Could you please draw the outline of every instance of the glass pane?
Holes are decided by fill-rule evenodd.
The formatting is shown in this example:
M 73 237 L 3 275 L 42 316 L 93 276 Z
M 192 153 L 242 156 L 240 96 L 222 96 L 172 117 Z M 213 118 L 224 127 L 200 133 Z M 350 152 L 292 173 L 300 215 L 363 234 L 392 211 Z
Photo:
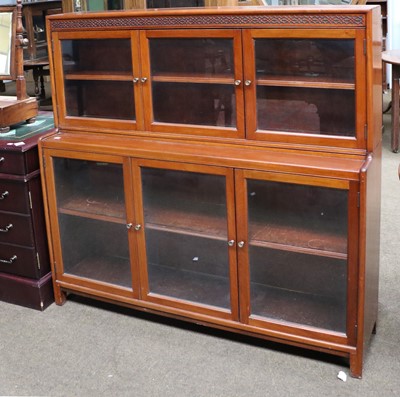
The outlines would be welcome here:
M 131 48 L 131 43 L 129 39 L 81 39 L 77 40 L 61 40 L 65 90 L 66 111 L 68 116 L 86 117 L 131 120 L 135 120 L 135 111 Z
M 149 40 L 151 65 L 153 113 L 155 122 L 226 127 L 236 127 L 236 102 L 234 84 L 233 39 L 191 38 L 158 38 Z
M 236 111 L 235 90 L 233 85 L 213 84 L 168 83 L 153 83 L 153 103 L 154 121 L 158 122 L 215 126 L 226 127 L 236 127 Z
M 112 72 L 128 73 L 132 74 L 132 67 L 131 44 L 129 39 L 81 39 L 77 40 L 61 40 L 64 75 L 74 72 Z
M 251 306 L 251 314 L 283 321 L 292 322 L 342 332 L 346 332 L 347 264 L 347 191 L 345 190 L 254 180 L 248 180 L 249 249 Z
M 64 270 L 65 273 L 130 288 L 132 287 L 127 233 L 125 224 L 126 220 L 123 181 L 122 165 L 116 164 L 69 159 L 53 158 L 58 213 Z
M 355 136 L 355 92 L 351 90 L 319 89 L 313 88 L 296 88 L 261 86 L 257 86 L 257 115 L 258 129 L 265 130 L 326 135 L 347 136 L 351 137 Z
M 233 49 L 233 39 L 182 38 L 174 39 L 162 38 L 160 39 L 150 39 L 150 50 L 151 70 L 152 76 L 169 74 L 176 75 L 192 75 L 196 77 L 210 77 L 218 75 L 233 76 L 234 72 Z
M 65 95 L 67 116 L 92 117 L 116 119 L 135 120 L 135 112 L 133 86 L 133 82 L 121 81 L 67 80 L 65 83 Z
M 317 81 L 340 81 L 350 83 L 354 83 L 355 67 L 354 40 L 322 39 L 257 39 L 255 42 L 256 66 L 257 78 L 261 78 L 266 76 L 299 77 L 311 78 Z
M 192 302 L 226 308 L 230 308 L 230 290 L 227 236 L 227 218 L 225 177 L 221 176 L 179 171 L 146 168 L 142 168 L 143 196 L 149 283 L 149 292 Z

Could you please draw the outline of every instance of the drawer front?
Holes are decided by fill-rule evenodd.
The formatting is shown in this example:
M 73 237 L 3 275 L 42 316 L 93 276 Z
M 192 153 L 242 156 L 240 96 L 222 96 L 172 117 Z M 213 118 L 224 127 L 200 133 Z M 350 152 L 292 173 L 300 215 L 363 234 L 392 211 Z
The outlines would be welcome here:
M 10 152 L 0 151 L 0 173 L 13 174 L 22 175 L 26 174 L 25 160 L 24 153 L 18 152 Z
M 20 181 L 12 181 L 8 180 L 0 179 L 0 211 L 6 211 L 27 214 L 27 216 L 30 212 L 29 198 L 27 186 L 27 183 Z
M 0 243 L 0 272 L 3 273 L 13 274 L 31 278 L 38 278 L 39 275 L 36 252 L 34 248 L 25 247 L 21 247 L 9 244 Z
M 34 239 L 32 227 L 31 217 L 26 215 L 21 215 L 8 213 L 4 212 L 0 212 L 0 243 L 8 243 L 34 247 L 35 244 Z

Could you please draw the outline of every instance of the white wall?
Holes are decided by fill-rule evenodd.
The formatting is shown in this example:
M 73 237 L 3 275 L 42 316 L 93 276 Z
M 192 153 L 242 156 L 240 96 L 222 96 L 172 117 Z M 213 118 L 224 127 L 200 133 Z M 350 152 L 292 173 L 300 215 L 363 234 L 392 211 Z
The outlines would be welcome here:
M 388 0 L 388 29 L 387 48 L 388 50 L 393 49 L 400 49 L 400 0 Z M 387 68 L 387 79 L 390 84 L 391 78 L 391 68 L 389 65 Z
M 388 0 L 388 16 L 389 14 L 388 23 L 388 49 L 400 49 L 400 0 Z

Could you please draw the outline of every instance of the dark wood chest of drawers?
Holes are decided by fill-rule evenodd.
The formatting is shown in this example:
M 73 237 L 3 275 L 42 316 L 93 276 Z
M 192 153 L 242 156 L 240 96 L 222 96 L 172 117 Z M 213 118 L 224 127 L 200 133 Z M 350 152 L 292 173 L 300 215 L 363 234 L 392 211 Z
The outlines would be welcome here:
M 47 132 L 43 132 L 18 140 L 4 138 L 0 140 L 0 300 L 36 309 L 43 310 L 53 302 L 53 293 L 43 209 L 37 145 L 38 139 Z

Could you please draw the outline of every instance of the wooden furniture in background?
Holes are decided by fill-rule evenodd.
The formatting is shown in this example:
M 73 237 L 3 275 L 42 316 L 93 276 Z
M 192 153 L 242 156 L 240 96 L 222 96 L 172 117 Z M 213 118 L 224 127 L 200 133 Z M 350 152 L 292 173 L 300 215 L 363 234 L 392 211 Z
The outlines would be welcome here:
M 23 33 L 21 6 L 21 0 L 17 0 L 17 5 L 14 7 L 0 7 L 0 12 L 7 14 L 12 14 L 12 22 L 9 28 L 9 33 L 8 37 L 10 38 L 8 61 L 10 66 L 9 73 L 0 74 L 0 80 L 16 80 L 16 96 L 0 96 L 0 134 L 9 131 L 9 126 L 24 121 L 28 122 L 33 122 L 38 112 L 38 105 L 35 98 L 30 98 L 26 92 L 26 83 L 23 68 L 23 47 L 24 42 L 22 33 Z M 7 36 L 3 35 L 2 39 Z
M 62 12 L 62 4 L 61 0 L 40 0 L 32 2 L 28 1 L 23 1 L 22 5 L 23 5 L 22 9 L 24 32 L 24 37 L 28 39 L 27 44 L 24 48 L 24 60 L 36 61 L 39 60 L 48 60 L 48 56 L 46 34 L 46 27 L 45 18 L 49 15 L 60 13 Z
M 54 301 L 44 216 L 37 144 L 39 138 L 50 131 L 53 125 L 51 120 L 51 128 L 42 129 L 47 123 L 40 119 L 40 125 L 36 127 L 29 125 L 22 125 L 17 128 L 12 135 L 0 136 L 0 300 L 39 310 L 43 310 Z
M 62 0 L 63 5 L 62 7 L 64 12 L 83 11 L 97 11 L 104 10 L 127 9 L 142 9 L 165 8 L 188 7 L 200 7 L 223 6 L 238 6 L 236 5 L 247 6 L 264 5 L 263 0 L 113 0 Z
M 390 50 L 382 52 L 382 61 L 392 65 L 392 100 L 391 104 L 392 120 L 391 144 L 391 148 L 393 152 L 397 153 L 399 148 L 399 133 L 400 129 L 399 122 L 399 114 L 400 110 L 399 93 L 400 88 L 399 84 L 400 74 L 400 50 Z
M 48 22 L 55 118 L 59 132 L 40 141 L 41 163 L 56 303 L 63 304 L 70 292 L 169 316 L 349 358 L 351 375 L 361 377 L 365 345 L 376 328 L 378 299 L 381 142 L 381 39 L 379 7 L 347 7 L 249 7 L 69 14 L 50 16 Z
M 49 65 L 47 49 L 46 30 L 46 25 L 45 20 L 46 16 L 62 12 L 62 4 L 61 0 L 41 0 L 32 2 L 29 1 L 23 2 L 22 12 L 23 16 L 24 36 L 27 40 L 27 45 L 24 46 L 24 70 L 28 71 L 32 70 L 32 74 L 35 88 L 35 95 L 38 101 L 45 99 L 46 94 L 44 86 L 44 77 L 49 76 Z

